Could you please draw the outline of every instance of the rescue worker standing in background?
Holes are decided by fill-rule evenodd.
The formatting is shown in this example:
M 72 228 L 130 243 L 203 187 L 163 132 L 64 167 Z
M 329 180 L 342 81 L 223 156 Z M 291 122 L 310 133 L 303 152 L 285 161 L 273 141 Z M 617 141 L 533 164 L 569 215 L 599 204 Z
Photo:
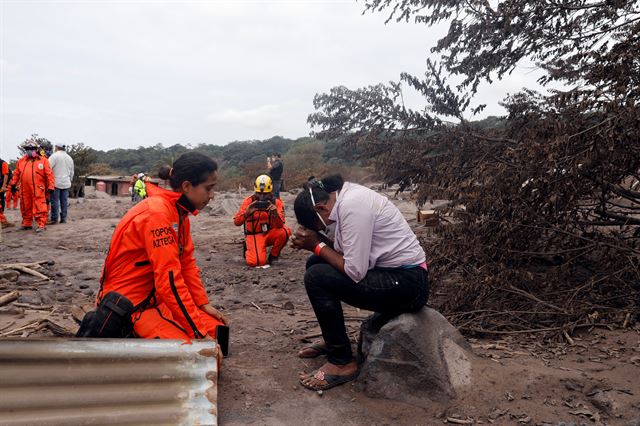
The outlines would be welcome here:
M 146 178 L 144 173 L 139 173 L 138 178 L 135 182 L 133 190 L 136 195 L 139 199 L 143 199 L 147 198 L 146 187 L 145 180 L 148 178 Z
M 12 209 L 14 210 L 18 208 L 19 190 L 15 194 L 10 191 L 8 186 L 6 193 L 5 191 L 5 200 L 6 204 L 5 208 L 8 210 Z
M 234 225 L 239 226 L 244 225 L 245 241 L 245 258 L 248 266 L 261 266 L 274 263 L 278 258 L 282 249 L 286 244 L 291 234 L 291 229 L 284 225 L 285 221 L 284 205 L 280 199 L 274 198 L 271 178 L 266 175 L 261 175 L 256 178 L 254 185 L 255 193 L 244 200 L 239 210 L 234 217 Z M 267 257 L 267 246 L 272 246 L 270 253 Z
M 32 228 L 34 218 L 36 222 L 36 232 L 44 232 L 46 224 L 48 212 L 47 197 L 54 189 L 54 177 L 47 159 L 39 154 L 39 148 L 36 142 L 32 139 L 28 139 L 20 146 L 20 150 L 26 154 L 18 160 L 11 183 L 11 190 L 15 193 L 19 184 L 21 197 L 20 202 L 20 209 L 22 217 L 22 229 L 27 230 Z
M 74 172 L 74 163 L 72 158 L 65 152 L 65 145 L 56 143 L 55 148 L 55 152 L 50 156 L 48 160 L 54 175 L 55 184 L 55 188 L 51 198 L 51 223 L 58 223 L 58 215 L 60 218 L 60 223 L 66 223 L 68 204 L 68 194 L 73 180 Z
M 135 192 L 133 189 L 135 184 L 137 180 L 138 174 L 136 173 L 134 174 L 133 174 L 131 179 L 130 182 L 129 188 L 129 192 L 131 196 L 131 201 L 135 203 L 137 201 Z
M 189 213 L 196 214 L 212 200 L 217 179 L 217 163 L 210 158 L 195 151 L 184 154 L 174 162 L 173 167 L 163 166 L 158 173 L 159 177 L 169 181 L 173 191 L 158 188 L 151 197 L 145 199 L 130 209 L 117 226 L 113 235 L 101 278 L 101 288 L 98 295 L 98 303 L 111 292 L 115 292 L 129 300 L 135 308 L 131 316 L 134 336 L 145 338 L 178 339 L 216 339 L 216 327 L 227 323 L 223 315 L 210 304 L 194 256 L 194 246 L 190 233 Z

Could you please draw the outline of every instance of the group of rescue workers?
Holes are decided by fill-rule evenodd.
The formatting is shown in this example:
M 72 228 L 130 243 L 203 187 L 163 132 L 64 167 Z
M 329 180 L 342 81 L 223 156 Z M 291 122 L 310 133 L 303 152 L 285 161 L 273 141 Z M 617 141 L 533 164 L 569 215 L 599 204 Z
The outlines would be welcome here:
M 150 180 L 150 177 L 141 172 L 133 175 L 130 182 L 129 188 L 129 192 L 131 196 L 131 201 L 135 203 L 146 198 L 147 196 L 147 184 Z
M 298 357 L 305 358 L 327 355 L 327 362 L 312 373 L 300 373 L 299 380 L 302 386 L 314 390 L 328 389 L 354 379 L 358 371 L 344 323 L 341 302 L 376 312 L 383 319 L 421 309 L 427 301 L 430 288 L 425 254 L 409 225 L 397 208 L 386 198 L 368 188 L 344 180 L 338 175 L 327 176 L 321 180 L 310 179 L 295 199 L 294 210 L 298 225 L 295 232 L 285 225 L 285 209 L 279 193 L 282 183 L 282 160 L 276 153 L 268 160 L 268 172 L 255 178 L 253 194 L 245 199 L 233 219 L 235 225 L 244 227 L 244 255 L 247 265 L 261 267 L 275 263 L 289 240 L 293 248 L 310 252 L 304 276 L 305 288 L 322 332 L 322 339 L 300 350 Z M 114 231 L 101 275 L 95 310 L 86 314 L 76 336 L 83 337 L 190 339 L 215 339 L 225 355 L 229 333 L 228 322 L 223 313 L 212 305 L 196 265 L 194 244 L 190 232 L 190 215 L 197 215 L 213 198 L 218 176 L 218 164 L 202 153 L 189 152 L 182 155 L 170 166 L 162 166 L 156 176 L 169 182 L 171 190 L 145 184 L 146 176 L 138 174 L 132 182 L 133 192 L 141 199 L 122 218 Z M 45 157 L 36 151 L 38 147 L 27 144 L 10 185 L 12 189 L 20 186 L 24 226 L 29 226 L 33 217 L 43 229 L 46 221 L 45 195 L 54 187 L 52 174 Z
M 29 138 L 18 147 L 23 155 L 17 162 L 12 172 L 7 162 L 0 159 L 1 180 L 0 185 L 0 222 L 3 227 L 15 226 L 7 220 L 4 214 L 5 207 L 9 208 L 12 201 L 14 210 L 19 203 L 22 220 L 20 229 L 25 230 L 35 229 L 38 234 L 46 230 L 46 225 L 58 223 L 58 216 L 61 224 L 67 221 L 68 193 L 73 179 L 74 167 L 72 158 L 65 152 L 66 148 L 64 144 L 55 144 L 55 153 L 53 144 L 45 139 L 40 139 Z

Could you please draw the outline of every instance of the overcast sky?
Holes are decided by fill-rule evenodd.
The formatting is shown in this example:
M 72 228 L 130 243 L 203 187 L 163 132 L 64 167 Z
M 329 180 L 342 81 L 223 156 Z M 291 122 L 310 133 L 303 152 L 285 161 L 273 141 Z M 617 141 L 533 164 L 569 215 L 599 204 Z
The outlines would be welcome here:
M 0 155 L 8 159 L 18 156 L 17 145 L 34 132 L 55 142 L 72 143 L 82 142 L 97 149 L 132 148 L 137 146 L 210 143 L 223 144 L 236 140 L 265 139 L 275 135 L 294 138 L 309 134 L 306 116 L 313 111 L 312 96 L 341 84 L 351 88 L 398 79 L 401 71 L 423 74 L 428 51 L 443 30 L 414 24 L 384 24 L 385 14 L 362 15 L 363 4 L 354 0 L 334 1 L 207 1 L 177 2 L 155 1 L 58 1 L 0 0 Z M 536 76 L 523 67 L 503 81 L 482 89 L 476 103 L 488 103 L 484 116 L 504 113 L 497 103 L 508 93 L 533 84 Z M 418 107 L 418 99 L 408 94 L 409 102 Z

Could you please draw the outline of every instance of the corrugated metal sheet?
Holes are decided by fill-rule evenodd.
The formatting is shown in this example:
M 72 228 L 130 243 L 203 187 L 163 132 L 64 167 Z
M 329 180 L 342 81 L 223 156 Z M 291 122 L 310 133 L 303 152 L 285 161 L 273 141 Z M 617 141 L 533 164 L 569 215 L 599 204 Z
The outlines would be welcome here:
M 118 339 L 75 339 L 25 340 L 0 340 L 0 425 L 122 425 L 139 424 L 162 425 L 217 425 L 217 348 L 214 341 L 199 341 L 188 344 L 174 340 Z

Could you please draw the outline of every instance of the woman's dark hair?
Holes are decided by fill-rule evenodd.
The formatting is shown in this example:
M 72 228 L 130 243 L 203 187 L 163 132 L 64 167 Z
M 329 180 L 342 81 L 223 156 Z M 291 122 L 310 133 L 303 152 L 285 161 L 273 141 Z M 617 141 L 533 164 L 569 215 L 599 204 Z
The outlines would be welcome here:
M 294 202 L 294 210 L 296 217 L 298 223 L 306 228 L 314 229 L 316 224 L 319 220 L 313 203 L 311 199 L 311 190 L 313 193 L 313 200 L 317 203 L 323 202 L 329 199 L 329 193 L 342 189 L 344 182 L 342 176 L 338 174 L 325 176 L 322 180 L 311 179 L 303 185 L 303 191 L 299 193 Z
M 172 167 L 167 165 L 161 167 L 158 172 L 158 177 L 165 180 L 169 180 L 170 185 L 174 190 L 180 188 L 184 181 L 189 181 L 194 187 L 208 179 L 209 175 L 218 169 L 217 163 L 209 157 L 203 154 L 196 152 L 188 152 L 183 154 L 174 162 Z

